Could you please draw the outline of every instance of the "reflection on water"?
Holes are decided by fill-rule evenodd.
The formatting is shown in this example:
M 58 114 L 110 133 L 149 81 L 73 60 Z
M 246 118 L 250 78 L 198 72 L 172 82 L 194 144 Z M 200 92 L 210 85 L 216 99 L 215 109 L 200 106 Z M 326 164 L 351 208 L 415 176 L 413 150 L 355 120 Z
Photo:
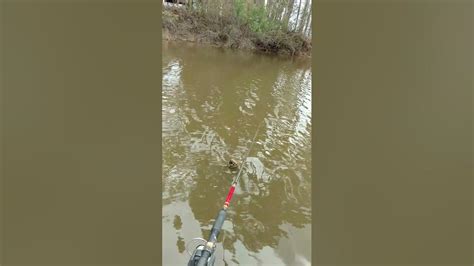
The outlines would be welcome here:
M 243 173 L 220 237 L 216 265 L 259 265 L 263 264 L 282 265 L 309 265 L 311 260 L 311 81 L 311 70 L 309 62 L 256 55 L 207 47 L 196 47 L 173 43 L 163 43 L 163 60 L 162 116 L 163 122 L 163 264 L 168 265 L 185 265 L 188 257 L 184 247 L 194 237 L 207 237 L 215 217 L 222 205 L 233 177 L 236 173 L 225 167 L 229 158 L 240 159 L 247 151 L 250 142 L 259 124 L 263 123 L 246 163 L 249 168 Z

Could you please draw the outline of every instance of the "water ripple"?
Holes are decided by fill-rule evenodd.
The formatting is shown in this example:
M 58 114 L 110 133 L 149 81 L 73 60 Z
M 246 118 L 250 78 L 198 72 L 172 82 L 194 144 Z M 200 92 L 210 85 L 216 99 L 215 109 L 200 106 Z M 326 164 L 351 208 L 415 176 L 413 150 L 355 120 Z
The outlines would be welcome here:
M 257 259 L 263 259 L 267 246 L 277 251 L 277 247 L 285 244 L 292 235 L 288 230 L 308 230 L 311 216 L 311 69 L 306 65 L 268 57 L 252 56 L 242 57 L 232 53 L 223 53 L 216 49 L 202 49 L 192 50 L 177 48 L 167 50 L 163 63 L 162 113 L 163 129 L 162 141 L 163 147 L 163 206 L 170 206 L 184 201 L 189 208 L 187 217 L 194 217 L 192 221 L 183 220 L 183 228 L 187 228 L 187 224 L 199 223 L 203 232 L 195 232 L 197 238 L 208 232 L 217 211 L 221 206 L 231 180 L 237 172 L 226 168 L 227 161 L 232 158 L 247 166 L 236 191 L 225 229 L 224 249 L 232 255 L 234 261 L 239 261 L 242 254 L 251 254 Z M 263 120 L 262 126 L 249 157 L 241 162 L 243 157 L 248 151 L 249 144 L 258 125 Z M 171 221 L 178 212 L 167 207 L 164 216 Z M 310 254 L 296 254 L 300 261 L 310 260 Z

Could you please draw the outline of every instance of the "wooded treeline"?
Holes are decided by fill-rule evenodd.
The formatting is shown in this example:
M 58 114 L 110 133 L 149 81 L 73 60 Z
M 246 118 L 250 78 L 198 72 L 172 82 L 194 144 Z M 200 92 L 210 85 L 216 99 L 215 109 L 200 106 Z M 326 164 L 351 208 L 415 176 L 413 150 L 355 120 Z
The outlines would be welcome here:
M 172 5 L 167 4 L 162 13 L 163 38 L 167 40 L 180 40 L 203 43 L 235 49 L 242 49 L 259 51 L 272 54 L 284 54 L 293 56 L 310 55 L 312 46 L 311 37 L 311 0 L 165 0 L 169 1 L 181 1 Z
M 263 32 L 275 29 L 300 33 L 306 36 L 311 36 L 312 26 L 312 7 L 311 0 L 168 0 L 166 1 L 184 4 L 189 9 L 211 15 L 228 16 L 235 16 L 240 20 L 244 22 L 249 23 L 252 29 L 257 32 Z

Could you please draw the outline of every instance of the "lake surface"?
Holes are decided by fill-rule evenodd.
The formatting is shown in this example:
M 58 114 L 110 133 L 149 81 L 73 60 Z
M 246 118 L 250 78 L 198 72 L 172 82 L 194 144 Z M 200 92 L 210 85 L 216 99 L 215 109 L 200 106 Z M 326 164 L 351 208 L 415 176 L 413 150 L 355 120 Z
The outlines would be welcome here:
M 207 238 L 218 210 L 222 207 L 233 177 L 238 173 L 226 167 L 230 158 L 246 163 L 228 212 L 227 219 L 220 234 L 218 248 L 216 252 L 216 265 L 310 265 L 311 259 L 311 68 L 309 60 L 281 58 L 244 52 L 169 42 L 163 44 L 162 126 L 163 168 L 163 264 L 168 265 L 185 265 L 189 257 L 185 245 L 194 237 Z M 260 129 L 247 159 L 243 160 L 249 149 L 251 141 L 260 124 Z

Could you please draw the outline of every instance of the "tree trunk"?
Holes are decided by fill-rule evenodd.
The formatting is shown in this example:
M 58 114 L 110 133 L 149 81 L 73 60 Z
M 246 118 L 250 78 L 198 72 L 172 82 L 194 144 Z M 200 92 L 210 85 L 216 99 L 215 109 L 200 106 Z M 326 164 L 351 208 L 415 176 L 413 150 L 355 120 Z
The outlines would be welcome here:
M 268 18 L 271 19 L 271 15 L 273 15 L 271 13 L 273 5 L 273 0 L 267 0 L 267 2 L 265 6 L 265 8 L 267 15 Z
M 278 14 L 279 18 L 279 21 L 283 22 L 284 18 L 285 6 L 287 5 L 287 1 L 289 0 L 282 0 L 279 6 L 279 10 Z
M 312 7 L 310 6 L 306 17 L 306 21 L 305 26 L 303 32 L 305 35 L 308 31 L 308 30 L 311 20 L 311 16 L 312 18 L 311 13 Z M 308 33 L 307 35 L 309 35 Z
M 276 19 L 277 21 L 277 15 L 279 7 L 279 3 L 278 0 L 274 0 L 273 2 L 272 0 L 271 13 L 271 19 L 275 21 Z
M 308 16 L 307 22 L 304 30 L 304 33 L 306 36 L 310 36 L 311 26 L 311 16 Z
M 284 17 L 283 25 L 287 28 L 285 29 L 289 29 L 290 28 L 289 23 L 289 21 L 293 12 L 294 0 L 289 0 L 288 3 L 287 7 Z
M 306 20 L 308 16 L 308 14 L 309 2 L 312 0 L 306 0 L 306 2 L 303 11 L 301 19 L 301 22 L 298 29 L 298 32 L 303 33 L 304 28 Z
M 295 24 L 293 30 L 295 30 L 296 32 L 299 22 L 300 16 L 301 4 L 303 0 L 299 0 L 298 8 L 297 12 L 297 16 L 295 22 Z

